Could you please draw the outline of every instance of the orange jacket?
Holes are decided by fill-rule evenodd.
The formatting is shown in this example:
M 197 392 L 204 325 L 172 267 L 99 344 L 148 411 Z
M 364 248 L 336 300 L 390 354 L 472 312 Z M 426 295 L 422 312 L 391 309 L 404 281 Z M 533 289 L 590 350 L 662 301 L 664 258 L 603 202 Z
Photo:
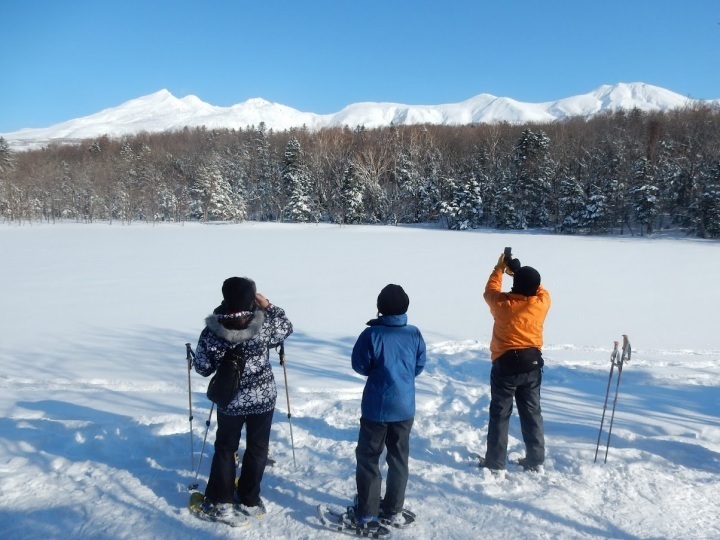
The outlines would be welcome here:
M 543 324 L 551 304 L 549 292 L 539 285 L 536 296 L 527 297 L 520 294 L 501 292 L 503 273 L 502 269 L 495 269 L 490 276 L 485 289 L 484 298 L 490 308 L 494 321 L 491 343 L 490 342 L 491 360 L 493 361 L 509 350 L 533 347 L 541 349 L 543 344 Z

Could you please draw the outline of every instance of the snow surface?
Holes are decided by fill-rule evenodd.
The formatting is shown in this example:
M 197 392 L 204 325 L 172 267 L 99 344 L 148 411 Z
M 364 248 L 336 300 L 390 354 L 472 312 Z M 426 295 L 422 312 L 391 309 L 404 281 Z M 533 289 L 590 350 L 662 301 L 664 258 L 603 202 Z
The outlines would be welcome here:
M 659 87 L 641 83 L 620 83 L 613 85 L 604 85 L 589 93 L 544 103 L 526 103 L 503 97 L 481 94 L 460 103 L 436 105 L 412 105 L 368 102 L 351 104 L 336 113 L 323 115 L 301 111 L 257 97 L 229 107 L 212 106 L 191 95 L 179 99 L 164 89 L 82 118 L 67 121 L 44 128 L 29 128 L 10 133 L 0 134 L 13 149 L 32 149 L 54 142 L 73 142 L 107 135 L 117 137 L 144 132 L 176 131 L 186 126 L 195 127 L 242 129 L 264 122 L 267 128 L 278 131 L 305 126 L 309 129 L 337 126 L 362 126 L 373 128 L 395 125 L 433 124 L 448 125 L 506 122 L 517 124 L 532 122 L 550 122 L 576 116 L 589 117 L 605 111 L 628 110 L 635 108 L 646 111 L 664 111 L 690 106 L 695 103 L 719 104 L 720 100 L 694 100 Z
M 408 319 L 422 329 L 429 346 L 427 369 L 417 380 L 418 406 L 412 441 L 407 505 L 420 515 L 414 528 L 394 532 L 394 537 L 411 539 L 540 538 L 720 538 L 720 337 L 717 331 L 719 243 L 684 238 L 578 237 L 491 231 L 453 232 L 427 228 L 244 223 L 239 225 L 41 225 L 0 227 L 0 329 L 0 530 L 5 539 L 83 538 L 104 539 L 278 538 L 336 538 L 336 533 L 320 528 L 315 512 L 317 503 L 347 505 L 354 494 L 354 454 L 364 379 L 351 370 L 349 356 L 354 341 L 374 313 L 377 293 L 387 283 L 402 283 L 411 299 Z M 194 479 L 190 456 L 186 341 L 195 345 L 205 317 L 219 301 L 222 279 L 232 275 L 250 275 L 270 300 L 285 308 L 296 329 L 285 345 L 297 468 L 293 465 L 282 370 L 272 355 L 280 393 L 270 446 L 276 465 L 266 471 L 262 494 L 271 513 L 242 532 L 199 521 L 187 512 L 188 486 Z M 488 275 L 506 244 L 525 263 L 538 267 L 554 301 L 546 326 L 544 402 L 548 457 L 544 474 L 524 473 L 512 464 L 503 480 L 477 468 L 472 453 L 484 453 L 489 395 L 489 342 L 492 322 L 481 294 Z M 607 463 L 593 463 L 613 341 L 628 333 L 635 350 L 623 373 Z M 192 373 L 193 461 L 197 467 L 209 406 L 204 394 L 207 380 Z M 201 488 L 207 480 L 215 428 L 213 420 L 199 473 Z M 524 455 L 517 416 L 511 420 L 510 458 Z

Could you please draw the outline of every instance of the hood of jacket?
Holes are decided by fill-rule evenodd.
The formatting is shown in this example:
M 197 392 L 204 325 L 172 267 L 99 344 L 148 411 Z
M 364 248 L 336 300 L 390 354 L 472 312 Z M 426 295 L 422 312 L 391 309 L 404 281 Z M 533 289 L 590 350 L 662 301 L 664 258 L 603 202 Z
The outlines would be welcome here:
M 371 326 L 382 326 L 399 327 L 407 325 L 407 314 L 399 314 L 397 315 L 383 315 L 375 319 L 373 319 L 367 322 L 366 325 Z
M 251 320 L 245 328 L 239 329 L 232 329 L 228 328 L 222 324 L 222 320 L 228 316 L 226 315 L 214 313 L 205 318 L 205 323 L 209 330 L 219 337 L 231 343 L 241 343 L 250 339 L 259 333 L 265 321 L 265 312 L 259 309 L 254 312 Z

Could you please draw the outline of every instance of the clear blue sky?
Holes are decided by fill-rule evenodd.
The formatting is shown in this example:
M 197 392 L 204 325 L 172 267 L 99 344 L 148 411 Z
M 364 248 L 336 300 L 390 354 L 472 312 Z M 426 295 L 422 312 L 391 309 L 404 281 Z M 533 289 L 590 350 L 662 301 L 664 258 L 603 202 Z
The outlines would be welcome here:
M 548 101 L 588 92 L 603 84 L 646 82 L 693 98 L 720 99 L 720 0 L 375 0 L 0 0 L 0 132 L 49 125 L 90 114 L 166 88 L 179 98 L 192 94 L 213 105 L 229 106 L 257 96 L 307 112 L 333 113 L 352 103 L 367 101 L 425 104 L 457 103 L 483 92 L 530 102 Z

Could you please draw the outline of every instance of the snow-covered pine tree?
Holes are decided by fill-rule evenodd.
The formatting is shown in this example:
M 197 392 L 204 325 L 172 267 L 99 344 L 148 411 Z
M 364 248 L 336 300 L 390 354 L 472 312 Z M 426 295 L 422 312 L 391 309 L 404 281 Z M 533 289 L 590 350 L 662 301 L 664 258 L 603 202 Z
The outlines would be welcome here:
M 135 161 L 135 155 L 128 139 L 123 141 L 120 152 L 120 156 L 118 164 L 117 193 L 118 218 L 124 223 L 130 224 L 135 217 L 134 191 L 135 191 L 137 173 Z
M 580 221 L 582 225 L 588 233 L 593 234 L 607 232 L 611 229 L 612 215 L 608 202 L 608 197 L 606 193 L 596 185 L 594 184 L 589 187 L 589 194 L 586 199 L 585 206 L 580 215 Z
M 510 179 L 514 199 L 515 214 L 512 228 L 520 229 L 546 226 L 549 222 L 550 211 L 549 211 L 553 166 L 549 152 L 550 138 L 543 132 L 534 133 L 529 129 L 525 129 L 514 148 L 514 156 Z
M 682 177 L 682 172 L 681 167 L 676 158 L 674 149 L 672 143 L 666 141 L 662 141 L 659 146 L 660 150 L 656 170 L 656 184 L 659 189 L 659 195 L 661 206 L 660 210 L 659 227 L 662 229 L 664 225 L 663 221 L 666 217 L 670 224 L 677 224 L 680 222 L 679 215 L 683 213 L 678 204 L 680 198 L 683 194 Z
M 630 193 L 635 221 L 640 225 L 641 235 L 645 233 L 652 234 L 653 230 L 653 224 L 659 213 L 659 190 L 655 183 L 652 168 L 647 158 L 642 158 L 636 162 L 633 176 L 634 186 L 631 190 Z
M 216 155 L 200 165 L 196 173 L 193 191 L 198 213 L 202 221 L 223 220 L 231 220 L 238 221 L 244 219 L 245 207 L 242 199 L 235 194 L 221 172 Z
M 305 163 L 300 143 L 296 137 L 291 137 L 286 146 L 281 173 L 282 190 L 287 201 L 284 210 L 285 217 L 291 220 L 301 222 L 317 222 L 320 218 L 320 214 L 315 205 L 311 195 L 312 189 L 312 183 L 308 168 Z
M 395 160 L 395 179 L 397 186 L 398 194 L 396 207 L 397 221 L 404 223 L 418 223 L 433 220 L 437 212 L 437 193 L 438 189 L 436 184 L 437 172 L 434 167 L 433 155 L 423 157 L 423 150 L 414 139 L 406 148 L 401 149 Z
M 511 229 L 516 228 L 517 220 L 515 202 L 516 199 L 512 190 L 508 175 L 508 171 L 501 168 L 497 171 L 495 179 L 492 185 L 491 206 L 492 224 L 499 229 Z
M 720 238 L 720 159 L 703 175 L 703 183 L 702 187 L 699 191 L 697 204 L 696 219 L 696 235 L 703 238 Z
M 250 158 L 249 165 L 249 190 L 259 210 L 258 220 L 277 220 L 281 218 L 282 203 L 279 199 L 279 177 L 276 164 L 270 147 L 269 134 L 263 121 L 255 131 L 254 136 L 249 142 L 252 146 L 248 154 Z
M 448 201 L 442 201 L 440 207 L 441 214 L 445 217 L 449 229 L 456 230 L 465 230 L 469 228 L 476 228 L 480 225 L 482 217 L 482 200 L 480 184 L 477 181 L 472 173 L 464 177 L 455 179 L 449 177 L 444 180 L 447 182 L 447 191 L 452 191 L 452 198 Z
M 619 227 L 621 235 L 629 217 L 629 211 L 627 201 L 627 173 L 624 166 L 626 151 L 622 142 L 617 141 L 603 140 L 594 154 L 590 175 L 589 204 L 585 217 L 585 221 L 589 233 L 612 232 L 615 227 Z
M 438 218 L 440 209 L 441 193 L 441 177 L 442 155 L 440 149 L 436 147 L 432 147 L 424 157 L 422 169 L 423 171 L 423 188 L 420 193 L 420 206 L 426 214 L 424 221 L 432 221 Z
M 583 187 L 580 183 L 575 175 L 566 170 L 560 172 L 558 180 L 558 192 L 557 207 L 558 211 L 557 220 L 557 228 L 558 232 L 573 234 L 577 233 L 584 225 L 584 218 L 588 208 L 587 200 Z
M 357 167 L 355 163 L 351 161 L 348 164 L 343 173 L 342 184 L 340 192 L 341 208 L 342 215 L 338 217 L 338 221 L 343 224 L 351 224 L 362 223 L 365 218 L 365 214 L 363 204 L 364 186 Z
M 5 219 L 12 220 L 11 206 L 10 202 L 11 198 L 11 191 L 13 187 L 10 176 L 14 169 L 15 158 L 13 152 L 10 150 L 9 145 L 5 139 L 0 136 L 0 216 L 4 216 Z

